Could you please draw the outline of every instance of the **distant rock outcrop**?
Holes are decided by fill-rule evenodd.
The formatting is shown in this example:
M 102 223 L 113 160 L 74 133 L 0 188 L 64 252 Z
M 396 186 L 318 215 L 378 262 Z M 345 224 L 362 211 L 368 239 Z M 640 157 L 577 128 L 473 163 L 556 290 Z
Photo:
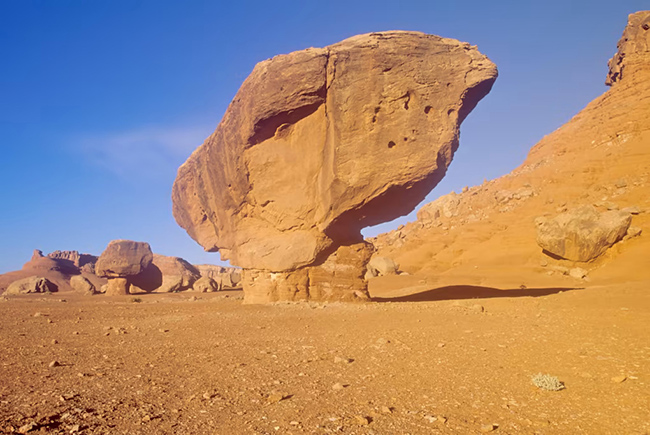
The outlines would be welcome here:
M 132 278 L 139 274 L 149 267 L 153 259 L 153 254 L 148 243 L 125 240 L 115 240 L 110 242 L 105 251 L 101 254 L 95 266 L 95 272 L 97 276 L 108 278 L 108 287 L 106 293 L 109 295 L 124 295 L 129 293 L 130 283 L 127 278 Z
M 35 276 L 24 278 L 13 282 L 9 285 L 4 294 L 7 295 L 14 295 L 34 293 L 56 292 L 59 288 L 57 286 L 46 278 Z
M 650 55 L 650 11 L 642 11 L 630 15 L 628 19 L 628 23 L 618 44 L 618 51 L 609 62 L 609 71 L 606 80 L 607 85 L 612 86 L 629 76 L 637 74 L 647 70 L 648 62 Z
M 394 31 L 359 35 L 324 48 L 313 48 L 275 57 L 258 64 L 239 90 L 215 132 L 199 147 L 179 170 L 173 189 L 173 212 L 178 223 L 207 251 L 220 251 L 222 257 L 245 269 L 243 283 L 247 302 L 305 299 L 351 300 L 368 298 L 363 274 L 373 249 L 363 241 L 359 230 L 367 226 L 387 221 L 410 212 L 444 175 L 458 145 L 460 123 L 490 90 L 497 76 L 496 66 L 472 45 L 423 33 Z
M 226 267 L 215 265 L 208 265 L 204 264 L 195 266 L 202 277 L 209 277 L 221 284 L 223 289 L 230 289 L 241 288 L 242 284 L 242 270 L 234 267 Z
M 49 257 L 54 259 L 58 259 L 67 260 L 74 264 L 75 267 L 80 268 L 88 264 L 92 265 L 97 262 L 98 257 L 93 255 L 87 254 L 81 254 L 77 251 L 61 251 L 57 250 L 47 255 Z

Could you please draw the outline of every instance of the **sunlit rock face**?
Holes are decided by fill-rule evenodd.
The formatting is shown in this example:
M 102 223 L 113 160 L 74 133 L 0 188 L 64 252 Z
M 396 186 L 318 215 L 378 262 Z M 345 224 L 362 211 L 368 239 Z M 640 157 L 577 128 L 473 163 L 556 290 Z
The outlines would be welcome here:
M 363 241 L 359 230 L 409 213 L 443 177 L 458 145 L 460 123 L 490 89 L 497 76 L 496 66 L 470 44 L 422 33 L 394 31 L 359 35 L 324 48 L 314 48 L 278 56 L 258 64 L 242 85 L 214 133 L 181 165 L 172 192 L 174 216 L 179 224 L 208 251 L 220 251 L 222 258 L 245 269 L 244 288 L 248 301 L 307 299 L 346 300 L 368 296 L 363 278 L 371 250 Z M 319 291 L 312 283 L 344 275 L 349 283 Z M 315 281 L 303 277 L 311 274 L 303 268 L 320 268 Z M 292 290 L 276 290 L 284 282 L 290 282 Z M 253 287 L 266 289 L 253 297 Z M 354 272 L 341 270 L 354 263 Z

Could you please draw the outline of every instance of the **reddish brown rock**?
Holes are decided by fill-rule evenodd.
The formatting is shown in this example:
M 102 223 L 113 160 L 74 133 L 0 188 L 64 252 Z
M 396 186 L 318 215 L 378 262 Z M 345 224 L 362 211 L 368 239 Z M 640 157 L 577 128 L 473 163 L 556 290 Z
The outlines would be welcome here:
M 177 292 L 191 289 L 195 281 L 200 278 L 200 273 L 195 267 L 185 260 L 181 258 L 154 254 L 152 263 L 150 268 L 155 268 L 160 273 L 160 281 L 158 285 L 154 285 L 152 290 L 159 292 Z
M 490 89 L 497 75 L 496 66 L 474 47 L 458 41 L 414 32 L 383 32 L 357 36 L 325 48 L 309 49 L 275 57 L 258 64 L 239 90 L 217 129 L 180 169 L 173 190 L 173 211 L 177 222 L 208 251 L 221 251 L 222 258 L 246 269 L 260 270 L 265 275 L 271 272 L 290 272 L 305 266 L 318 267 L 328 261 L 325 257 L 342 246 L 352 246 L 363 241 L 359 231 L 364 227 L 386 221 L 410 212 L 442 178 L 458 145 L 460 123 Z
M 95 285 L 89 280 L 85 277 L 81 275 L 76 275 L 70 278 L 70 286 L 76 291 L 83 294 L 91 295 L 95 294 L 96 290 Z

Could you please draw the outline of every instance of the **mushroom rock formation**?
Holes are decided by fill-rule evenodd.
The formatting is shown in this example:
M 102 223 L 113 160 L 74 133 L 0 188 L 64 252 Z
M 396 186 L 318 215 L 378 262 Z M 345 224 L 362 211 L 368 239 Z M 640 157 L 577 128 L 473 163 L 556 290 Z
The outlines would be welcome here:
M 108 288 L 106 293 L 110 295 L 125 295 L 129 293 L 130 284 L 129 279 L 139 274 L 149 267 L 153 259 L 153 254 L 148 243 L 125 240 L 115 240 L 110 242 L 105 251 L 101 254 L 95 266 L 95 272 L 97 276 L 108 278 Z
M 220 251 L 221 257 L 245 269 L 243 280 L 246 302 L 305 299 L 326 300 L 350 300 L 367 297 L 367 285 L 363 278 L 373 248 L 362 240 L 360 229 L 408 214 L 443 177 L 458 145 L 460 123 L 491 88 L 497 76 L 496 66 L 473 46 L 454 40 L 416 32 L 391 31 L 356 36 L 324 48 L 312 48 L 272 58 L 257 64 L 236 95 L 214 133 L 180 167 L 172 192 L 174 219 L 207 251 Z

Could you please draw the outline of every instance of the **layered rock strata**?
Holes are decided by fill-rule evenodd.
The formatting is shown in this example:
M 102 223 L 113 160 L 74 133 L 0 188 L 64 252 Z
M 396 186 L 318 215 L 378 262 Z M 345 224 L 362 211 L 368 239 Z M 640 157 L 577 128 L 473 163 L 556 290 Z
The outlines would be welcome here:
M 497 75 L 496 66 L 472 45 L 423 33 L 394 31 L 361 35 L 324 48 L 314 48 L 278 56 L 258 64 L 243 84 L 214 132 L 180 168 L 173 189 L 173 212 L 178 223 L 207 251 L 220 251 L 221 258 L 245 269 L 243 284 L 247 302 L 301 299 L 345 299 L 368 297 L 363 277 L 370 249 L 362 240 L 360 229 L 409 213 L 444 176 L 458 144 L 460 123 L 492 87 Z M 349 258 L 358 270 L 351 273 L 340 258 Z M 324 285 L 328 278 L 345 284 Z

